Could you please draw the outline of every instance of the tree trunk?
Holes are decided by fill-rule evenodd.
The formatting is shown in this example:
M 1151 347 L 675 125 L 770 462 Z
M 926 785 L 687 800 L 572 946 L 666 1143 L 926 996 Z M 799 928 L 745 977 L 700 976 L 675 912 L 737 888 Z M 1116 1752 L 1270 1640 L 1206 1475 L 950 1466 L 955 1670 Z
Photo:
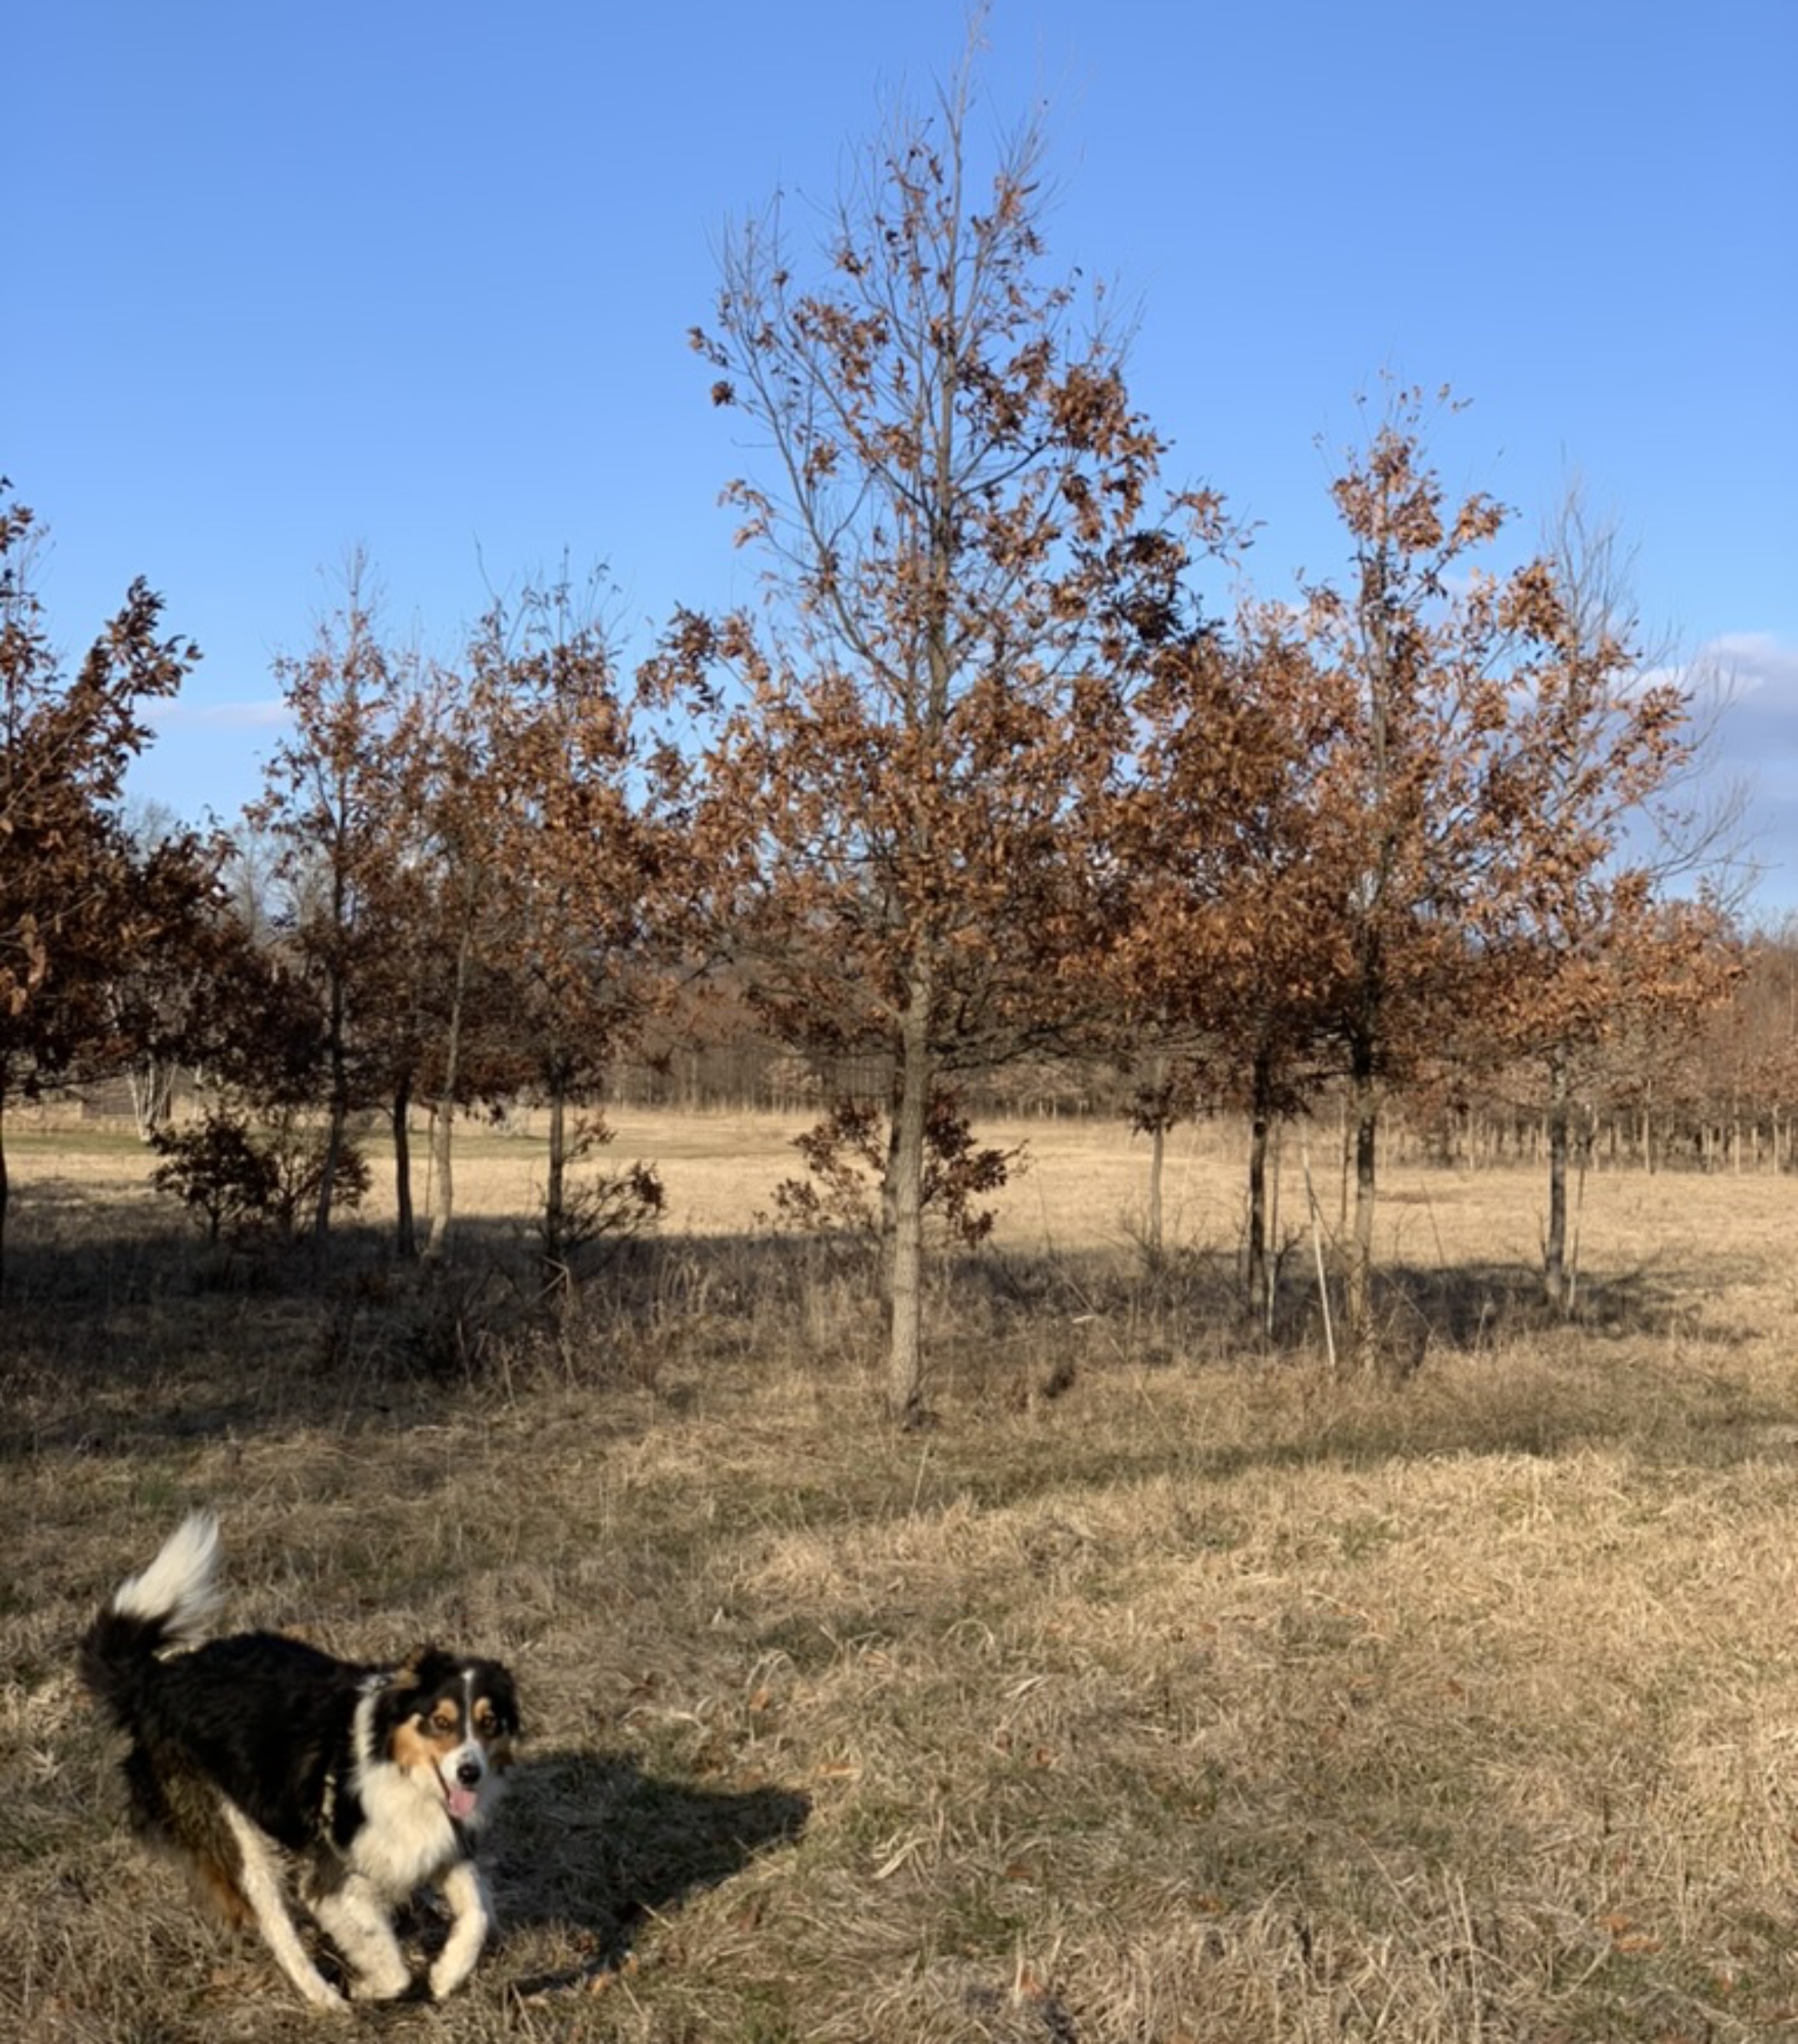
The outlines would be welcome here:
M 10 1196 L 9 1178 L 4 1141 L 4 1116 L 6 1091 L 3 1076 L 0 1076 L 0 1293 L 4 1291 L 6 1224 Z
M 1548 1203 L 1544 1246 L 1543 1284 L 1545 1303 L 1554 1311 L 1564 1312 L 1567 1305 L 1567 1171 L 1570 1145 L 1570 1081 L 1565 1054 L 1558 1048 L 1551 1054 L 1548 1065 L 1548 1100 L 1546 1117 L 1548 1141 Z
M 459 1056 L 468 967 L 472 946 L 472 929 L 465 922 L 458 947 L 445 1043 L 444 1079 L 433 1122 L 433 1175 L 430 1229 L 424 1254 L 426 1262 L 438 1262 L 446 1256 L 454 1211 L 452 1161 L 453 1122 L 459 1074 Z
M 1376 1157 L 1380 1096 L 1370 1059 L 1357 1052 L 1352 1077 L 1349 1107 L 1353 1138 L 1354 1202 L 1345 1284 L 1345 1356 L 1350 1369 L 1359 1374 L 1373 1374 L 1379 1362 L 1373 1289 L 1374 1232 L 1376 1195 Z
M 397 1084 L 390 1110 L 394 1156 L 396 1210 L 396 1252 L 400 1260 L 411 1262 L 417 1255 L 416 1223 L 412 1200 L 409 1122 L 411 1084 L 410 1073 Z
M 925 1140 L 932 1076 L 928 1031 L 929 995 L 928 979 L 915 976 L 900 1028 L 900 1059 L 884 1202 L 891 1231 L 888 1286 L 889 1337 L 887 1403 L 891 1417 L 902 1426 L 914 1427 L 923 1420 L 922 1297 L 922 1208 Z
M 433 1106 L 430 1137 L 431 1166 L 429 1175 L 429 1226 L 422 1259 L 427 1264 L 438 1264 L 446 1256 L 453 1217 L 453 1117 L 455 1108 L 453 1095 L 446 1092 L 440 1094 Z
M 566 1207 L 566 1088 L 560 1071 L 552 1076 L 549 1087 L 548 1146 L 544 1213 L 542 1241 L 547 1276 L 553 1278 L 559 1273 L 563 1259 Z
M 313 1226 L 312 1251 L 316 1266 L 322 1272 L 329 1255 L 330 1230 L 336 1175 L 344 1147 L 348 1113 L 346 1082 L 339 1078 L 333 1083 Z
M 139 1140 L 146 1144 L 169 1117 L 177 1067 L 174 1059 L 164 1059 L 151 1053 L 129 1066 L 126 1076 Z
M 1248 1235 L 1245 1273 L 1245 1304 L 1249 1313 L 1266 1314 L 1271 1297 L 1267 1211 L 1267 1172 L 1271 1122 L 1266 1110 L 1258 1105 L 1252 1113 L 1249 1145 Z
M 1163 1183 L 1166 1144 L 1166 1122 L 1158 1113 L 1152 1122 L 1146 1226 L 1146 1246 L 1151 1262 L 1158 1266 L 1163 1256 Z
M 1244 1276 L 1247 1310 L 1261 1315 L 1272 1324 L 1272 1285 L 1271 1253 L 1272 1220 L 1267 1179 L 1272 1133 L 1275 1122 L 1272 1059 L 1266 1048 L 1256 1048 L 1252 1068 L 1247 1255 Z

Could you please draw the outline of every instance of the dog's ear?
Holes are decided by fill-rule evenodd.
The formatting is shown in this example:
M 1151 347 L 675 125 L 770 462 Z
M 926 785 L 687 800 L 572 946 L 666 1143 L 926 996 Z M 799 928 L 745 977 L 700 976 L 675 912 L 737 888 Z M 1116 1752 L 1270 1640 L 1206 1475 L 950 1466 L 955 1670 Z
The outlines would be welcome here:
M 385 1740 L 400 1725 L 414 1714 L 426 1664 L 435 1651 L 428 1643 L 418 1646 L 382 1681 L 375 1705 L 374 1723 L 377 1737 Z
M 415 1690 L 421 1685 L 426 1663 L 438 1655 L 438 1650 L 433 1642 L 426 1641 L 416 1645 L 394 1671 L 390 1685 L 395 1691 Z
M 517 1737 L 521 1731 L 516 1685 L 508 1669 L 497 1662 L 487 1662 L 482 1669 L 482 1687 L 492 1705 L 502 1731 L 510 1737 Z

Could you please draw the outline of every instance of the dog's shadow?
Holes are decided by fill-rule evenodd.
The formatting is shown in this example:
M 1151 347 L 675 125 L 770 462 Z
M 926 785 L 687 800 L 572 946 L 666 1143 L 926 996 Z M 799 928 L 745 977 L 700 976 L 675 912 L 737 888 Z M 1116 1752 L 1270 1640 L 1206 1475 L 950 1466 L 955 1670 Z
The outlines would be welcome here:
M 514 1767 L 491 1865 L 503 1922 L 514 1932 L 540 1926 L 577 1934 L 584 1951 L 579 1966 L 514 1981 L 511 1991 L 524 1997 L 575 1986 L 617 1968 L 628 1955 L 638 1924 L 676 1908 L 689 1896 L 727 1880 L 764 1850 L 797 1840 L 811 1814 L 809 1798 L 775 1786 L 727 1792 L 645 1773 L 635 1755 L 566 1750 L 533 1754 Z

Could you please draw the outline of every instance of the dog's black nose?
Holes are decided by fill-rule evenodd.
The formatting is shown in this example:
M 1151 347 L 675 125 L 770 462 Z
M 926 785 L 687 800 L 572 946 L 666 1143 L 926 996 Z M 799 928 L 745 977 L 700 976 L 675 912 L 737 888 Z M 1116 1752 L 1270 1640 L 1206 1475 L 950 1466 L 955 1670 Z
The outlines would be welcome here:
M 476 1787 L 482 1778 L 483 1770 L 479 1762 L 471 1759 L 462 1761 L 457 1770 L 457 1779 L 461 1785 L 471 1788 Z

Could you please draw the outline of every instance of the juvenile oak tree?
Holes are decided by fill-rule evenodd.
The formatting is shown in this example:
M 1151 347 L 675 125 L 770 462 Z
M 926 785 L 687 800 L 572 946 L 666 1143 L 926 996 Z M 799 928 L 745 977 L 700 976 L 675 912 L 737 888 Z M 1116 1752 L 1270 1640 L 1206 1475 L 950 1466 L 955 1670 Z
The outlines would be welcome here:
M 181 835 L 148 849 L 135 845 L 121 816 L 125 770 L 151 737 L 142 705 L 175 694 L 199 656 L 189 641 L 160 636 L 162 600 L 138 579 L 72 675 L 66 677 L 49 640 L 32 571 L 43 528 L 0 478 L 0 1117 L 8 1100 L 90 1061 L 124 1062 L 145 1011 L 122 994 L 135 969 L 180 945 L 208 895 L 210 877 L 197 842 Z M 3 1144 L 0 1141 L 0 1249 L 3 1249 L 8 1191 Z
M 1341 737 L 1341 702 L 1319 677 L 1307 649 L 1280 608 L 1244 597 L 1232 629 L 1188 632 L 1158 651 L 1140 702 L 1142 738 L 1136 778 L 1121 796 L 1117 841 L 1126 850 L 1134 898 L 1112 960 L 1126 1034 L 1163 1047 L 1175 1085 L 1140 1099 L 1136 1119 L 1152 1132 L 1200 1098 L 1225 1101 L 1249 1114 L 1250 1130 L 1244 1275 L 1246 1306 L 1267 1314 L 1273 1276 L 1267 1166 L 1274 1129 L 1305 1105 L 1327 1074 L 1327 1017 L 1345 959 L 1328 935 L 1336 925 L 1336 886 L 1319 858 L 1319 772 Z
M 645 738 L 623 695 L 596 580 L 580 589 L 564 577 L 492 605 L 473 635 L 466 658 L 464 787 L 447 789 L 442 846 L 461 845 L 458 863 L 480 860 L 480 967 L 504 1004 L 504 1038 L 514 1081 L 530 1085 L 548 1106 L 549 1144 L 541 1239 L 546 1271 L 554 1283 L 566 1282 L 566 1250 L 598 1220 L 620 1221 L 571 1185 L 571 1167 L 608 1139 L 600 1122 L 573 1128 L 570 1112 L 600 1098 L 606 1069 L 658 1002 L 660 901 L 676 855 L 675 820 L 663 800 L 681 777 L 673 761 Z M 646 1167 L 637 1166 L 636 1185 L 649 1183 Z
M 1091 836 L 1092 804 L 1126 745 L 1133 663 L 1170 618 L 1186 548 L 1166 523 L 1215 517 L 1215 503 L 1195 497 L 1148 520 L 1161 445 L 1128 398 L 1116 336 L 1079 314 L 1074 285 L 1043 277 L 1041 135 L 1029 127 L 1002 148 L 984 191 L 973 168 L 971 68 L 965 63 L 928 118 L 899 115 L 865 153 L 810 267 L 790 245 L 778 205 L 729 237 L 715 325 L 692 337 L 714 373 L 713 399 L 745 423 L 764 462 L 727 492 L 743 516 L 738 538 L 767 558 L 766 601 L 758 612 L 678 620 L 661 675 L 728 678 L 700 824 L 715 874 L 718 920 L 763 1015 L 786 1041 L 819 1054 L 870 1054 L 890 1065 L 890 1137 L 882 1192 L 889 1326 L 887 1400 L 902 1423 L 922 1416 L 924 1147 L 933 1100 L 948 1077 L 1026 1054 L 1054 1031 L 1065 963 L 1097 911 L 1106 864 Z
M 342 1150 L 352 1111 L 393 1102 L 403 1222 L 410 1214 L 403 1124 L 418 1044 L 413 1006 L 422 873 L 419 780 L 425 722 L 416 662 L 385 641 L 366 561 L 357 553 L 347 563 L 340 605 L 319 623 L 311 648 L 274 663 L 294 727 L 270 757 L 264 796 L 246 812 L 250 826 L 279 846 L 275 870 L 287 899 L 282 940 L 314 996 L 313 1086 L 326 1113 L 326 1146 L 312 1232 L 315 1255 L 325 1257 Z
M 1538 628 L 1550 651 L 1518 721 L 1536 772 L 1531 801 L 1548 854 L 1534 862 L 1521 902 L 1507 996 L 1490 1018 L 1503 1048 L 1537 1065 L 1546 1124 L 1548 1176 L 1542 1271 L 1545 1303 L 1561 1311 L 1571 1307 L 1576 1275 L 1569 1255 L 1569 1183 L 1579 1086 L 1608 1045 L 1633 1025 L 1695 1018 L 1726 993 L 1733 972 L 1726 920 L 1701 884 L 1726 824 L 1715 818 L 1702 830 L 1674 807 L 1703 749 L 1707 733 L 1690 693 L 1646 648 L 1624 553 L 1613 523 L 1592 517 L 1577 491 L 1565 497 L 1547 533 L 1542 566 L 1550 582 Z M 1667 896 L 1680 882 L 1697 886 L 1698 899 L 1673 903 Z
M 1401 391 L 1332 486 L 1353 563 L 1347 589 L 1317 583 L 1294 618 L 1338 733 L 1318 767 L 1313 844 L 1329 911 L 1318 927 L 1319 956 L 1328 958 L 1326 1027 L 1347 1080 L 1355 1193 L 1344 1294 L 1350 1358 L 1364 1369 L 1378 1358 L 1371 1286 L 1378 1134 L 1384 1098 L 1508 1003 L 1545 1015 L 1579 999 L 1578 937 L 1594 918 L 1621 916 L 1634 884 L 1611 873 L 1624 818 L 1647 801 L 1680 756 L 1682 709 L 1676 691 L 1623 688 L 1629 652 L 1609 631 L 1592 632 L 1552 560 L 1538 556 L 1502 573 L 1483 565 L 1509 514 L 1483 493 L 1453 501 L 1426 453 L 1422 393 Z

